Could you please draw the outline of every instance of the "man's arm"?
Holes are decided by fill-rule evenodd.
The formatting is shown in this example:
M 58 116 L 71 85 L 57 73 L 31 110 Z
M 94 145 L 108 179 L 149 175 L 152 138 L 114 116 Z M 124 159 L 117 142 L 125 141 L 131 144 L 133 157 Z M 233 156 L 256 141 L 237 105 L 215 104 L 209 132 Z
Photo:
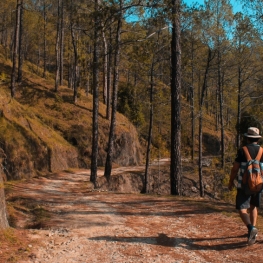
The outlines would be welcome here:
M 240 165 L 240 163 L 236 162 L 234 162 L 233 167 L 232 167 L 230 176 L 229 180 L 228 189 L 231 191 L 234 187 L 234 181 L 238 173 Z

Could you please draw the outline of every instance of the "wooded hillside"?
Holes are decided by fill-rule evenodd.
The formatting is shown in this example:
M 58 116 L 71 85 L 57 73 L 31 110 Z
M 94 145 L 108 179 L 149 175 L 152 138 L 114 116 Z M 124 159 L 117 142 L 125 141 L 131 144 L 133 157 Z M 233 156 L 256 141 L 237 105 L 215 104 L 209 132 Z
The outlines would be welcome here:
M 122 142 L 137 144 L 136 131 L 118 115 L 116 124 L 115 115 L 116 111 L 125 115 L 134 125 L 143 141 L 147 141 L 151 134 L 152 158 L 169 156 L 170 142 L 170 100 L 171 28 L 172 14 L 171 1 L 102 1 L 22 0 L 12 1 L 3 0 L 0 4 L 0 27 L 1 61 L 0 76 L 2 83 L 2 138 L 3 149 L 9 149 L 10 154 L 5 165 L 9 177 L 20 178 L 20 173 L 27 174 L 42 167 L 53 170 L 79 165 L 93 168 L 95 175 L 97 165 L 102 165 L 113 160 L 122 165 L 138 163 L 141 159 L 137 146 L 131 147 L 132 153 L 128 152 L 128 156 L 116 157 L 123 147 Z M 241 136 L 250 124 L 261 128 L 262 94 L 262 43 L 260 27 L 249 15 L 253 15 L 253 6 L 248 6 L 249 10 L 248 15 L 240 13 L 234 14 L 229 1 L 210 0 L 203 6 L 180 6 L 182 77 L 182 127 L 182 157 L 192 159 L 198 156 L 200 138 L 204 139 L 202 153 L 219 156 L 222 168 L 226 161 L 231 161 L 241 143 Z M 107 136 L 102 137 L 100 130 L 105 130 L 114 135 L 117 126 L 115 142 L 119 142 L 117 150 Z M 17 141 L 22 136 L 28 139 L 28 133 L 38 134 L 30 143 L 23 138 L 23 148 L 16 150 Z M 98 164 L 90 161 L 92 153 L 99 153 Z M 19 124 L 23 127 L 14 132 L 13 127 Z M 21 169 L 24 163 L 30 164 L 25 170 Z M 31 157 L 22 153 L 27 152 L 30 147 Z M 18 166 L 14 166 L 15 158 L 19 158 Z M 56 153 L 61 146 L 65 147 L 62 152 Z M 31 161 L 34 156 L 38 156 L 39 160 Z M 153 128 L 149 135 L 149 128 L 152 124 Z M 14 142 L 7 147 L 7 141 Z M 50 145 L 56 144 L 55 151 Z M 77 119 L 77 124 L 70 121 Z M 58 132 L 53 135 L 53 128 Z M 61 112 L 64 118 L 61 122 Z M 6 118 L 13 124 L 7 123 Z

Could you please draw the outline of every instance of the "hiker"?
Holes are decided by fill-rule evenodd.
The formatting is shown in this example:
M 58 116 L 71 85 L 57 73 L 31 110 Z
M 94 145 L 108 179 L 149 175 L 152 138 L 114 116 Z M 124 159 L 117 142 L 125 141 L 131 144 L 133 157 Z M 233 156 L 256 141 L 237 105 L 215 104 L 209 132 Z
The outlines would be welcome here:
M 255 226 L 256 226 L 258 212 L 257 209 L 260 206 L 261 192 L 256 194 L 248 195 L 245 193 L 244 184 L 242 183 L 242 179 L 244 174 L 245 168 L 247 164 L 247 160 L 243 148 L 239 149 L 234 163 L 231 171 L 228 188 L 231 191 L 234 187 L 234 180 L 237 179 L 236 209 L 239 210 L 239 214 L 242 220 L 248 229 L 248 245 L 253 245 L 256 241 L 258 230 Z M 246 146 L 250 155 L 252 159 L 255 159 L 261 146 L 257 144 L 261 137 L 259 133 L 259 129 L 255 127 L 249 127 L 247 131 L 244 135 L 246 138 Z M 261 155 L 260 162 L 260 166 L 263 167 L 263 158 Z

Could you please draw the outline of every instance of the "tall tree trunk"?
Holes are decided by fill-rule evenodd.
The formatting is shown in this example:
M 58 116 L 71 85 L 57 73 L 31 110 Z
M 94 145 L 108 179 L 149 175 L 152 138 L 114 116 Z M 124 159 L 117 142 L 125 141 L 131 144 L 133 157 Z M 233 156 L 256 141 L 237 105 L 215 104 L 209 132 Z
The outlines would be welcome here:
M 9 227 L 8 221 L 7 218 L 6 202 L 5 199 L 4 182 L 4 174 L 2 169 L 0 169 L 0 229 L 5 229 Z M 3 163 L 4 159 L 6 159 L 6 156 L 3 150 L 0 147 L 0 163 Z
M 59 53 L 60 57 L 59 61 L 60 65 L 59 80 L 59 84 L 62 85 L 63 85 L 63 81 L 64 69 L 63 65 L 64 63 L 64 4 L 63 0 L 62 0 L 61 5 L 61 15 L 60 24 L 61 22 L 60 29 L 60 51 Z
M 192 162 L 194 161 L 194 157 L 195 141 L 195 126 L 194 109 L 194 50 L 193 43 L 192 41 L 191 56 L 191 82 L 190 93 L 190 97 L 191 115 L 191 133 L 192 147 L 191 156 Z
M 198 164 L 199 172 L 199 184 L 200 196 L 203 197 L 204 197 L 204 186 L 203 182 L 202 165 L 202 147 L 203 129 L 202 123 L 203 117 L 203 110 L 201 106 L 199 116 L 199 160 Z
M 219 91 L 217 87 L 216 92 L 216 101 L 215 105 L 216 103 L 215 107 L 216 113 L 215 112 L 216 124 L 216 131 L 220 130 L 219 129 L 219 111 L 218 107 L 219 108 L 218 106 L 219 102 L 218 104 L 219 100 Z
M 97 186 L 97 170 L 98 148 L 98 124 L 99 102 L 99 89 L 98 85 L 99 79 L 99 58 L 98 60 L 99 38 L 98 33 L 99 25 L 98 4 L 98 0 L 94 0 L 95 10 L 95 15 L 94 20 L 95 24 L 94 31 L 94 40 L 93 61 L 93 117 L 92 136 L 93 134 L 92 141 L 92 146 L 91 167 L 91 172 L 90 181 L 94 183 L 95 187 Z
M 218 82 L 219 100 L 219 118 L 220 122 L 221 140 L 221 164 L 222 168 L 224 168 L 225 162 L 225 155 L 224 136 L 224 126 L 223 103 L 223 85 L 222 81 L 221 64 L 221 55 L 219 50 L 218 49 L 217 56 L 218 62 L 217 60 L 218 66 Z
M 100 21 L 100 25 L 102 30 L 102 34 L 103 50 L 103 101 L 106 106 L 107 104 L 108 97 L 107 99 L 108 93 L 108 85 L 107 87 L 108 81 L 107 82 L 108 78 L 107 76 L 108 72 L 108 46 L 105 32 L 105 28 L 102 22 L 103 21 Z M 101 5 L 101 0 L 99 0 L 99 4 Z M 106 111 L 107 112 L 107 108 Z M 107 113 L 105 114 L 107 115 Z
M 116 124 L 117 102 L 118 86 L 119 82 L 119 65 L 120 55 L 121 33 L 122 26 L 123 12 L 123 0 L 119 0 L 119 6 L 120 10 L 119 13 L 117 29 L 116 36 L 116 47 L 115 52 L 114 69 L 113 90 L 112 103 L 112 107 L 111 120 L 109 137 L 107 153 L 104 175 L 107 179 L 109 182 L 110 180 L 111 173 L 112 167 L 112 159 L 114 147 L 115 129 Z
M 73 19 L 73 12 L 74 8 L 73 0 L 71 0 L 70 5 L 71 9 L 70 16 L 70 27 L 71 37 L 73 49 L 73 62 L 74 60 L 72 67 L 72 77 L 71 79 L 73 87 L 73 99 L 74 103 L 77 103 L 78 95 L 78 85 L 77 81 L 78 77 L 78 55 L 77 44 L 76 40 L 74 27 L 75 25 Z M 60 74 L 60 81 L 62 81 L 63 77 L 62 79 Z M 62 66 L 63 68 L 63 64 L 60 64 L 60 68 Z M 61 60 L 62 58 L 64 56 L 60 55 Z M 62 21 L 61 27 L 63 27 L 63 23 Z M 60 45 L 61 49 L 63 47 L 63 45 Z M 62 50 L 61 50 L 60 54 L 63 53 Z M 61 38 L 63 34 L 64 33 L 61 33 Z
M 109 30 L 110 32 L 110 36 L 108 52 L 108 59 L 107 76 L 107 99 L 106 106 L 107 104 L 106 111 L 106 116 L 107 120 L 110 120 L 111 115 L 110 117 L 111 106 L 110 108 L 111 102 L 111 90 L 112 74 L 111 70 L 112 66 L 112 33 L 111 26 Z
M 17 82 L 21 82 L 22 80 L 22 76 L 23 58 L 23 25 L 24 11 L 23 0 L 21 0 L 20 11 L 20 20 L 19 37 L 18 54 L 18 73 Z
M 108 89 L 107 84 L 108 84 L 107 80 L 108 66 L 108 47 L 106 38 L 105 34 L 105 30 L 103 27 L 102 31 L 102 35 L 104 51 L 103 60 L 103 100 L 105 105 L 107 105 L 107 103 L 108 97 L 107 99 L 108 93 Z
M 236 146 L 238 150 L 241 144 L 241 136 L 240 132 L 241 116 L 241 90 L 242 86 L 241 73 L 241 69 L 239 65 L 238 70 L 238 99 L 237 104 L 238 102 L 237 117 L 237 126 L 236 124 L 237 129 Z
M 204 195 L 204 188 L 202 170 L 202 147 L 203 129 L 202 125 L 203 115 L 203 109 L 204 99 L 205 93 L 207 89 L 207 82 L 208 74 L 210 66 L 210 63 L 212 59 L 211 56 L 211 51 L 209 47 L 208 54 L 207 63 L 203 82 L 202 91 L 200 95 L 200 103 L 199 122 L 199 180 L 200 196 L 203 197 Z
M 43 60 L 43 78 L 46 78 L 47 64 L 47 16 L 46 5 L 46 1 L 44 1 L 43 5 L 44 27 L 44 43 Z
M 71 33 L 73 49 L 74 58 L 74 62 L 72 75 L 73 75 L 72 81 L 73 85 L 73 99 L 74 103 L 77 103 L 77 99 L 78 89 L 77 81 L 78 63 L 78 55 L 77 48 L 76 44 L 75 35 L 72 22 L 71 23 Z
M 17 59 L 18 50 L 19 40 L 20 21 L 21 2 L 21 0 L 17 0 L 16 15 L 16 21 L 14 38 L 13 51 L 13 55 L 12 57 L 13 63 L 11 75 L 11 87 L 10 85 L 11 93 L 11 97 L 14 98 L 15 96 L 15 91 L 16 77 Z
M 61 1 L 63 0 L 57 0 L 57 9 L 58 7 L 57 16 L 58 14 L 57 21 L 57 30 L 56 47 L 56 67 L 55 84 L 55 93 L 56 91 L 57 93 L 60 82 L 60 73 L 61 69 L 60 68 L 61 64 L 60 60 L 61 58 L 60 51 L 61 53 L 60 47 L 61 49 L 60 41 L 61 43 Z
M 174 195 L 182 195 L 182 190 L 181 186 L 182 180 L 181 152 L 181 57 L 180 34 L 180 14 L 181 0 L 172 0 L 172 13 L 173 17 L 172 24 L 172 30 L 171 53 L 171 155 L 170 172 L 171 194 Z
M 5 229 L 9 227 L 8 221 L 7 219 L 6 204 L 5 199 L 4 184 L 2 174 L 2 170 L 0 170 L 0 229 Z
M 150 117 L 148 135 L 147 147 L 146 156 L 146 161 L 144 181 L 144 187 L 142 191 L 144 193 L 149 193 L 149 172 L 150 156 L 150 152 L 152 139 L 153 121 L 153 101 L 154 85 L 153 80 L 154 82 L 154 75 L 153 77 L 154 71 L 154 62 L 152 62 L 151 70 L 150 89 Z

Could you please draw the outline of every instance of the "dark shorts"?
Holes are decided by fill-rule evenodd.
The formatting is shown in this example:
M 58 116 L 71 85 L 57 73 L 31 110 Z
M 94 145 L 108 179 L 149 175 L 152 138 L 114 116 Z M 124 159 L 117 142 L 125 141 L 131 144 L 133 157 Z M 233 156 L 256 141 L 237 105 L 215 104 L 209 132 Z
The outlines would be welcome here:
M 246 209 L 250 208 L 251 205 L 257 207 L 261 206 L 260 205 L 261 193 L 260 193 L 253 195 L 250 196 L 246 195 L 243 189 L 237 189 L 236 202 L 236 209 L 240 210 L 242 209 Z

